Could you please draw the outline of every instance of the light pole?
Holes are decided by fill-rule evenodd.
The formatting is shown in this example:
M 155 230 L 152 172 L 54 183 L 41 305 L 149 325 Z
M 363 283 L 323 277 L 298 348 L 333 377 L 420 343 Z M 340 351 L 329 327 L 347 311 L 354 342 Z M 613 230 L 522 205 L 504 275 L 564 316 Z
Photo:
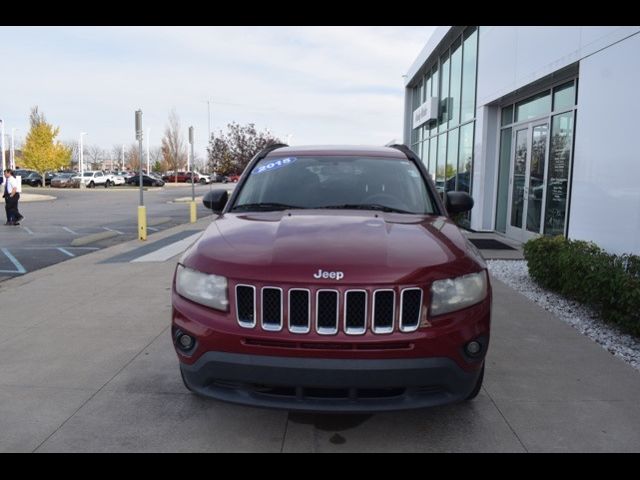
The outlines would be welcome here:
M 151 173 L 150 172 L 150 148 L 149 144 L 150 138 L 150 134 L 151 128 L 148 128 L 147 131 L 146 153 L 146 158 L 147 174 Z
M 12 128 L 11 138 L 10 155 L 10 168 L 15 171 L 15 148 L 14 139 L 15 131 L 19 129 L 16 128 Z
M 189 173 L 190 171 L 192 190 L 192 200 L 190 206 L 190 219 L 191 223 L 195 223 L 197 219 L 196 216 L 195 190 L 194 179 L 194 172 L 188 168 Z M 194 162 L 194 130 L 193 126 L 189 126 L 189 135 L 190 151 L 191 161 Z
M 139 194 L 138 221 L 139 240 L 147 240 L 147 230 L 146 207 L 144 206 L 143 191 L 143 169 L 142 165 L 143 151 L 143 140 L 142 117 L 142 110 L 137 110 L 135 113 L 135 122 L 136 138 L 139 143 Z
M 85 188 L 84 179 L 84 174 L 83 151 L 83 136 L 86 135 L 86 132 L 81 132 L 80 134 L 79 151 L 79 162 L 80 178 L 80 182 L 79 186 L 82 190 L 83 189 Z
M 4 124 L 4 120 L 0 118 L 1 130 L 1 138 L 0 142 L 1 154 L 2 171 L 3 173 L 6 168 L 5 151 L 5 141 Z

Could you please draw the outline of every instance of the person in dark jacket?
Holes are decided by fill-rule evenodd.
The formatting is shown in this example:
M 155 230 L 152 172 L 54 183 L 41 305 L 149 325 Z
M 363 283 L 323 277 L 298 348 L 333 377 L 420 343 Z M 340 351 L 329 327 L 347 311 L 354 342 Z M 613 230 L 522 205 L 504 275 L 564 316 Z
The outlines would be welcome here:
M 18 189 L 18 182 L 13 175 L 13 171 L 7 168 L 4 172 L 4 179 L 5 179 L 3 191 L 3 196 L 5 199 L 5 208 L 7 219 L 6 225 L 20 225 L 19 221 L 24 218 L 20 213 L 18 209 L 18 203 L 20 196 Z

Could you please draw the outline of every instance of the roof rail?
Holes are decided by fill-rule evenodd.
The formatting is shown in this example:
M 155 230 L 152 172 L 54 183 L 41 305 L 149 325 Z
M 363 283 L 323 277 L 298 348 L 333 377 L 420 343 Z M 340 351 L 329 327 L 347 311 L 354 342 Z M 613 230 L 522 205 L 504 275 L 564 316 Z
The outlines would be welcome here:
M 288 145 L 283 143 L 275 143 L 270 145 L 269 145 L 257 153 L 256 157 L 253 159 L 256 160 L 256 161 L 266 157 L 269 153 L 277 149 L 281 148 L 288 147 Z
M 394 144 L 387 147 L 392 148 L 393 148 L 400 151 L 405 154 L 408 158 L 410 158 L 414 160 L 420 161 L 420 159 L 407 145 L 401 144 Z

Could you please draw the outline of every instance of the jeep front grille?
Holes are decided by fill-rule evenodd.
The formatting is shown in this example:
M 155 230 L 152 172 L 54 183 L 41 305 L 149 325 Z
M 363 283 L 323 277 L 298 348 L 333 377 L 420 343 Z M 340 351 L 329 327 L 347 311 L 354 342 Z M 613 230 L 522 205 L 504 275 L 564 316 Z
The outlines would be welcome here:
M 258 326 L 257 317 L 261 318 L 259 324 L 262 330 L 275 332 L 284 329 L 296 334 L 306 334 L 312 331 L 321 335 L 334 335 L 341 331 L 348 335 L 363 335 L 368 331 L 378 334 L 390 334 L 395 331 L 413 332 L 419 327 L 423 310 L 423 290 L 415 286 L 402 289 L 380 289 L 371 291 L 364 289 L 349 289 L 343 292 L 337 290 L 320 288 L 316 289 L 295 288 L 285 289 L 273 286 L 256 287 L 252 285 L 239 284 L 235 285 L 235 307 L 238 324 L 242 327 L 252 329 Z

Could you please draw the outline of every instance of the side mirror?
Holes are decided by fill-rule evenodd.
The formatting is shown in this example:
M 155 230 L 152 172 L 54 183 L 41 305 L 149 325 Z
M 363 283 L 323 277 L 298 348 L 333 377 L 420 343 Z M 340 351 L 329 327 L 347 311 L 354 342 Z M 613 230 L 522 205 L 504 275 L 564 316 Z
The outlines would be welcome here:
M 213 190 L 205 194 L 203 198 L 203 203 L 205 207 L 211 210 L 216 213 L 220 213 L 224 208 L 228 200 L 228 190 L 219 189 L 217 190 Z
M 445 203 L 447 210 L 450 215 L 453 215 L 469 211 L 473 208 L 474 204 L 474 200 L 467 192 L 450 191 L 445 194 L 446 199 Z

